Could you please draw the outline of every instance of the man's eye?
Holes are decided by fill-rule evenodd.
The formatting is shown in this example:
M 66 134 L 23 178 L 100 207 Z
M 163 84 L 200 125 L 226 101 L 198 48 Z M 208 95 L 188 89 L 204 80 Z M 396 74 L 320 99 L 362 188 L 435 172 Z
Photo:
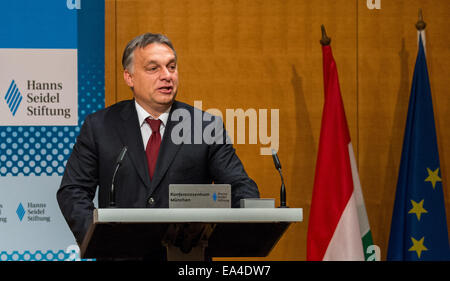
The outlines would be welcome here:
M 153 67 L 148 67 L 147 70 L 150 71 L 156 71 L 157 69 L 157 67 L 155 66 Z

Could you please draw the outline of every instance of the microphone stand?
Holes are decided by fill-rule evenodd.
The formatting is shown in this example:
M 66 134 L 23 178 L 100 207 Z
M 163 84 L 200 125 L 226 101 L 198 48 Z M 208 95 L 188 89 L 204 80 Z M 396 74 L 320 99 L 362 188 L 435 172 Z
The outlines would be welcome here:
M 110 192 L 110 199 L 109 208 L 116 208 L 116 202 L 115 183 L 115 178 L 118 171 L 121 165 L 127 151 L 128 147 L 126 146 L 124 146 L 119 154 L 119 155 L 116 161 L 115 169 L 113 174 Z
M 276 152 L 272 148 L 272 155 L 275 167 L 278 171 L 280 175 L 281 180 L 280 199 L 280 204 L 279 208 L 288 208 L 286 205 L 286 190 L 282 173 L 281 168 L 281 164 L 278 157 Z
M 278 171 L 280 175 L 281 180 L 280 197 L 280 204 L 279 208 L 289 208 L 286 205 L 286 190 L 283 177 L 281 170 L 281 168 L 279 168 Z

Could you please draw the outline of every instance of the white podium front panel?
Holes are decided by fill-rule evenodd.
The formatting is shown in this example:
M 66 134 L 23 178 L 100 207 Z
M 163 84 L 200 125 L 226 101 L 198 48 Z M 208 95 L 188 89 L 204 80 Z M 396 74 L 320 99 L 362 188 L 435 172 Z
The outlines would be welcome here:
M 185 209 L 99 209 L 95 210 L 94 222 L 98 222 L 105 223 L 109 222 L 124 223 L 148 223 L 155 222 L 178 223 L 200 222 L 209 223 L 237 223 L 292 222 L 301 222 L 303 219 L 303 210 L 300 208 L 281 208 L 271 209 L 263 208 L 259 209 L 255 208 L 247 209 L 242 208 L 228 209 L 215 208 L 211 209 L 203 208 L 189 208 Z
M 166 246 L 171 245 L 187 251 L 200 243 L 207 244 L 206 250 L 209 257 L 262 257 L 267 256 L 288 228 L 290 224 L 303 221 L 303 213 L 301 208 L 234 208 L 214 208 L 140 209 L 94 209 L 94 220 L 87 234 L 81 247 L 81 257 L 86 258 L 144 258 L 150 260 L 160 260 L 166 251 Z

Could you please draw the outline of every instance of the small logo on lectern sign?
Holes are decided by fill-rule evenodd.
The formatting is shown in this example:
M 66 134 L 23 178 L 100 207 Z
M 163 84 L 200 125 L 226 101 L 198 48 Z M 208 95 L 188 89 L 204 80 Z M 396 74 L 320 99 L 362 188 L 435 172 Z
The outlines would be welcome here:
M 214 192 L 212 197 L 215 203 L 217 200 L 217 193 Z
M 20 221 L 22 221 L 23 218 L 26 212 L 22 204 L 23 203 L 19 203 L 17 210 L 16 208 L 16 213 Z
M 14 80 L 13 79 L 4 97 L 5 100 L 12 115 L 14 117 L 21 103 L 23 98 L 20 91 L 17 86 Z

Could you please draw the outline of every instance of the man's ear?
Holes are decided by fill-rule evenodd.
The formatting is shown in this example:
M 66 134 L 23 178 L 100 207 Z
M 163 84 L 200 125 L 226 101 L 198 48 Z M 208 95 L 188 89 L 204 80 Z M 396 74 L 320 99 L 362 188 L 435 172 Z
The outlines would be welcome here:
M 123 76 L 125 81 L 127 85 L 131 88 L 134 86 L 132 75 L 126 68 L 123 73 Z

